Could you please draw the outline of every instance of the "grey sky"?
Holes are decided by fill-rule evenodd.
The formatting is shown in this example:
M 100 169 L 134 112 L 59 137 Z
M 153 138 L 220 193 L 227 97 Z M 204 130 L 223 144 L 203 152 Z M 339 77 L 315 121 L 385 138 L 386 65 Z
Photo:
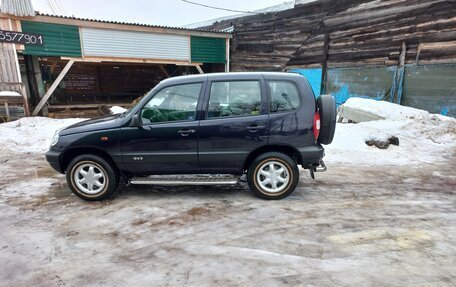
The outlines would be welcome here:
M 32 0 L 33 5 L 35 10 L 42 12 L 53 14 L 49 2 L 58 10 L 58 5 L 56 2 L 60 3 L 66 11 L 68 16 L 106 20 L 141 23 L 171 26 L 178 26 L 207 20 L 224 16 L 236 14 L 236 13 L 210 9 L 193 5 L 177 0 L 168 0 L 164 1 L 154 0 Z M 251 11 L 279 4 L 287 0 L 191 0 L 194 2 L 236 10 L 243 10 Z

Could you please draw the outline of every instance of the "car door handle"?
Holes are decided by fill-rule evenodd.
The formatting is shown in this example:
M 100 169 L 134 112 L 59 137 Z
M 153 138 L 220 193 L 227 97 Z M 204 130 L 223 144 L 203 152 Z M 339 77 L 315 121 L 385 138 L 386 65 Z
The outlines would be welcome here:
M 246 129 L 250 131 L 256 131 L 262 129 L 266 128 L 265 127 L 265 126 L 254 125 L 252 126 L 248 126 Z
M 187 136 L 192 133 L 195 133 L 195 130 L 193 129 L 184 129 L 180 130 L 177 132 L 183 136 Z

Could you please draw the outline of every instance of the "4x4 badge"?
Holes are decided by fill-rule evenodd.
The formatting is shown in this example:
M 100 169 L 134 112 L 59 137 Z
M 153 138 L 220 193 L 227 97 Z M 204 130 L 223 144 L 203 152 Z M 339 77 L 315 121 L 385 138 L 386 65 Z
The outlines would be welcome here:
M 136 161 L 143 160 L 143 157 L 136 156 L 132 158 L 132 159 Z

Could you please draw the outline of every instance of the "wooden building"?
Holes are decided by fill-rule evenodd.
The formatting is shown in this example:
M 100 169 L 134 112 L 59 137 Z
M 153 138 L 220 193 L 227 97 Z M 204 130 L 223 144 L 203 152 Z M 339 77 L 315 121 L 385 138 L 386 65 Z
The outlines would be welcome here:
M 225 20 L 203 28 L 219 30 L 230 27 L 234 29 L 231 47 L 231 71 L 294 71 L 304 74 L 313 80 L 319 78 L 314 85 L 314 91 L 334 94 L 340 104 L 350 96 L 359 96 L 390 100 L 399 103 L 428 110 L 432 112 L 456 116 L 456 0 L 327 0 L 305 1 L 296 0 L 294 8 L 278 12 L 266 13 Z
M 30 115 L 27 94 L 27 86 L 23 81 L 23 76 L 20 68 L 17 51 L 24 48 L 22 44 L 12 44 L 7 42 L 7 36 L 4 31 L 8 31 L 20 29 L 20 23 L 7 17 L 0 17 L 0 122 L 20 117 L 26 115 Z M 26 16 L 34 16 L 35 13 L 31 4 L 30 0 L 5 0 L 1 2 L 0 12 L 4 14 Z
M 17 90 L 6 83 L 18 83 L 24 88 L 32 107 L 32 114 L 36 115 L 50 104 L 50 108 L 81 107 L 95 107 L 101 104 L 125 104 L 142 95 L 163 79 L 172 76 L 184 74 L 223 71 L 229 71 L 229 43 L 230 33 L 216 31 L 124 23 L 41 14 L 37 12 L 33 15 L 18 15 L 6 13 L 2 10 L 0 14 L 0 23 L 14 23 L 1 29 L 18 36 L 24 36 L 20 42 L 1 43 L 2 47 L 9 47 L 5 53 L 5 48 L 1 49 L 0 64 L 3 68 L 5 59 L 14 58 L 11 63 L 17 62 L 16 76 L 6 79 L 9 72 L 1 70 L 0 81 L 2 90 Z

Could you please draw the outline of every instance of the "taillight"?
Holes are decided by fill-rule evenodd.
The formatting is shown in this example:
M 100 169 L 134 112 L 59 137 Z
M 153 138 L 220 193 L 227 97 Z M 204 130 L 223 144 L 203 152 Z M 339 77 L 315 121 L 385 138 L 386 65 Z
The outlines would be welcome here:
M 319 136 L 320 130 L 320 115 L 318 111 L 314 114 L 313 127 L 313 131 L 315 139 L 317 140 Z

